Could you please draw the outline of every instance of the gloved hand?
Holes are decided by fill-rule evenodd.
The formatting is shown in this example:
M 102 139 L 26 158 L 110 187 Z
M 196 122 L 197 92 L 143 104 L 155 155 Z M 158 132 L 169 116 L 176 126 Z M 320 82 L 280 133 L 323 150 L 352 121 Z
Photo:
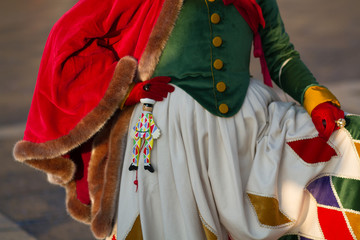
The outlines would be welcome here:
M 336 123 L 336 121 L 340 119 L 344 119 L 344 111 L 334 105 L 330 102 L 325 102 L 320 104 L 313 109 L 311 113 L 312 120 L 315 126 L 315 127 L 319 133 L 319 136 L 327 141 L 333 132 L 339 128 Z
M 141 98 L 148 98 L 152 99 L 156 101 L 162 101 L 164 97 L 165 98 L 166 98 L 169 92 L 173 92 L 174 91 L 174 87 L 168 84 L 171 80 L 171 77 L 159 76 L 143 82 L 136 83 L 132 90 L 131 91 L 124 104 L 126 106 L 134 105 L 135 104 L 139 102 Z

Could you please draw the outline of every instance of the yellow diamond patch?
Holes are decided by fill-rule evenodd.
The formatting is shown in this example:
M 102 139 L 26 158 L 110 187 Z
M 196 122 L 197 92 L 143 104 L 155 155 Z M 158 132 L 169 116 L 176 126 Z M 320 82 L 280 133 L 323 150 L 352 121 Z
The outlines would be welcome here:
M 354 142 L 356 149 L 359 156 L 360 158 L 360 143 L 356 142 L 355 143 Z
M 247 194 L 256 212 L 258 218 L 261 224 L 271 226 L 280 226 L 292 222 L 289 218 L 282 213 L 279 208 L 279 204 L 277 199 L 272 197 L 266 197 L 248 193 Z
M 352 229 L 354 233 L 358 240 L 359 238 L 360 240 L 360 224 L 359 226 L 360 220 L 360 215 L 352 212 L 346 212 L 346 215 L 348 219 Z

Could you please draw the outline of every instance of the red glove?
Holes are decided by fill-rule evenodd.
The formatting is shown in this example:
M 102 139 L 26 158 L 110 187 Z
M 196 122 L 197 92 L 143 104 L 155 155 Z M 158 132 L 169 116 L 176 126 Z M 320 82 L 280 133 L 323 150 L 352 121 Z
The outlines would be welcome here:
M 319 133 L 319 136 L 327 141 L 331 135 L 335 130 L 339 129 L 335 121 L 339 119 L 344 118 L 344 111 L 343 111 L 331 103 L 329 102 L 325 102 L 320 104 L 313 109 L 311 113 L 312 120 L 315 126 L 315 127 Z
M 136 83 L 125 102 L 124 105 L 127 106 L 133 105 L 139 102 L 141 98 L 148 98 L 152 99 L 156 101 L 162 101 L 164 97 L 165 98 L 166 98 L 169 92 L 173 92 L 174 91 L 174 87 L 168 84 L 171 80 L 171 78 L 169 77 L 159 76 L 143 82 Z

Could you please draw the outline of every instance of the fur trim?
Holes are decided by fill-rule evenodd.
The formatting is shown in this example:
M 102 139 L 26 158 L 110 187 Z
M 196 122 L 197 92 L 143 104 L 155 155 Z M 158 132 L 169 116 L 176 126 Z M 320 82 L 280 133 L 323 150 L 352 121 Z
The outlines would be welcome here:
M 109 236 L 104 239 L 105 240 L 114 240 L 114 236 L 115 238 L 115 240 L 116 240 L 117 232 L 117 224 L 115 221 L 114 226 L 112 232 Z
M 52 184 L 57 185 L 64 186 L 64 184 L 67 184 L 63 182 L 61 178 L 60 178 L 55 175 L 51 174 L 47 174 L 47 178 L 48 182 L 50 182 Z
M 90 205 L 86 205 L 80 202 L 77 198 L 76 189 L 76 185 L 75 181 L 71 181 L 65 186 L 66 192 L 66 205 L 68 213 L 76 220 L 86 224 L 90 224 L 91 218 L 90 209 Z
M 114 113 L 125 96 L 129 88 L 129 86 L 133 81 L 136 73 L 137 65 L 137 61 L 132 57 L 126 56 L 120 59 L 115 69 L 114 75 L 104 96 L 96 107 L 79 122 L 74 129 L 71 130 L 68 135 L 63 136 L 57 139 L 41 143 L 35 143 L 23 140 L 16 143 L 13 153 L 14 157 L 17 161 L 24 162 L 25 160 L 38 159 L 45 159 L 54 158 L 62 155 L 77 147 L 82 143 L 86 141 L 102 128 L 105 123 Z
M 66 184 L 72 180 L 76 170 L 76 166 L 72 160 L 65 158 L 61 157 L 57 157 L 59 158 L 47 159 L 46 161 L 40 160 L 26 160 L 25 163 L 34 168 L 40 170 L 45 171 L 48 175 L 48 179 L 50 183 L 61 185 Z
M 96 215 L 100 207 L 101 199 L 103 188 L 105 173 L 105 167 L 108 160 L 109 142 L 110 133 L 113 121 L 109 121 L 109 122 L 94 138 L 92 151 L 88 169 L 88 184 L 90 197 L 92 205 L 91 212 L 92 216 Z M 115 114 L 113 120 L 117 118 L 118 114 Z
M 94 234 L 98 238 L 105 238 L 111 234 L 115 220 L 118 192 L 120 183 L 122 160 L 124 156 L 127 135 L 129 124 L 134 107 L 129 107 L 122 111 L 113 127 L 110 135 L 109 150 L 108 160 L 105 167 L 105 175 L 101 200 L 100 207 L 98 211 L 91 222 L 91 228 Z
M 158 64 L 162 52 L 165 47 L 171 33 L 173 29 L 177 18 L 183 4 L 183 0 L 165 0 L 161 11 L 157 21 L 152 31 L 148 42 L 139 62 L 139 77 L 141 81 L 146 81 L 152 76 L 157 64 Z

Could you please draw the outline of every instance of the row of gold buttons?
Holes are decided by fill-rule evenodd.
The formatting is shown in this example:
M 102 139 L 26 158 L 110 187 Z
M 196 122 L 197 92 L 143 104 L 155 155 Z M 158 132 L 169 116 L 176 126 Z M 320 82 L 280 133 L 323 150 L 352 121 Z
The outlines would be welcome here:
M 213 67 L 217 70 L 221 70 L 223 68 L 224 64 L 222 60 L 220 59 L 216 59 L 213 63 Z M 221 19 L 220 15 L 217 13 L 213 13 L 210 18 L 211 23 L 216 24 L 220 23 Z M 221 46 L 223 42 L 221 37 L 219 36 L 217 36 L 213 38 L 212 43 L 214 47 L 219 47 Z M 223 81 L 216 83 L 216 88 L 218 92 L 224 92 L 226 89 L 226 85 Z M 219 109 L 220 113 L 225 114 L 229 111 L 228 105 L 224 103 L 223 103 L 219 105 Z M 214 2 L 216 0 L 207 0 L 210 2 Z

